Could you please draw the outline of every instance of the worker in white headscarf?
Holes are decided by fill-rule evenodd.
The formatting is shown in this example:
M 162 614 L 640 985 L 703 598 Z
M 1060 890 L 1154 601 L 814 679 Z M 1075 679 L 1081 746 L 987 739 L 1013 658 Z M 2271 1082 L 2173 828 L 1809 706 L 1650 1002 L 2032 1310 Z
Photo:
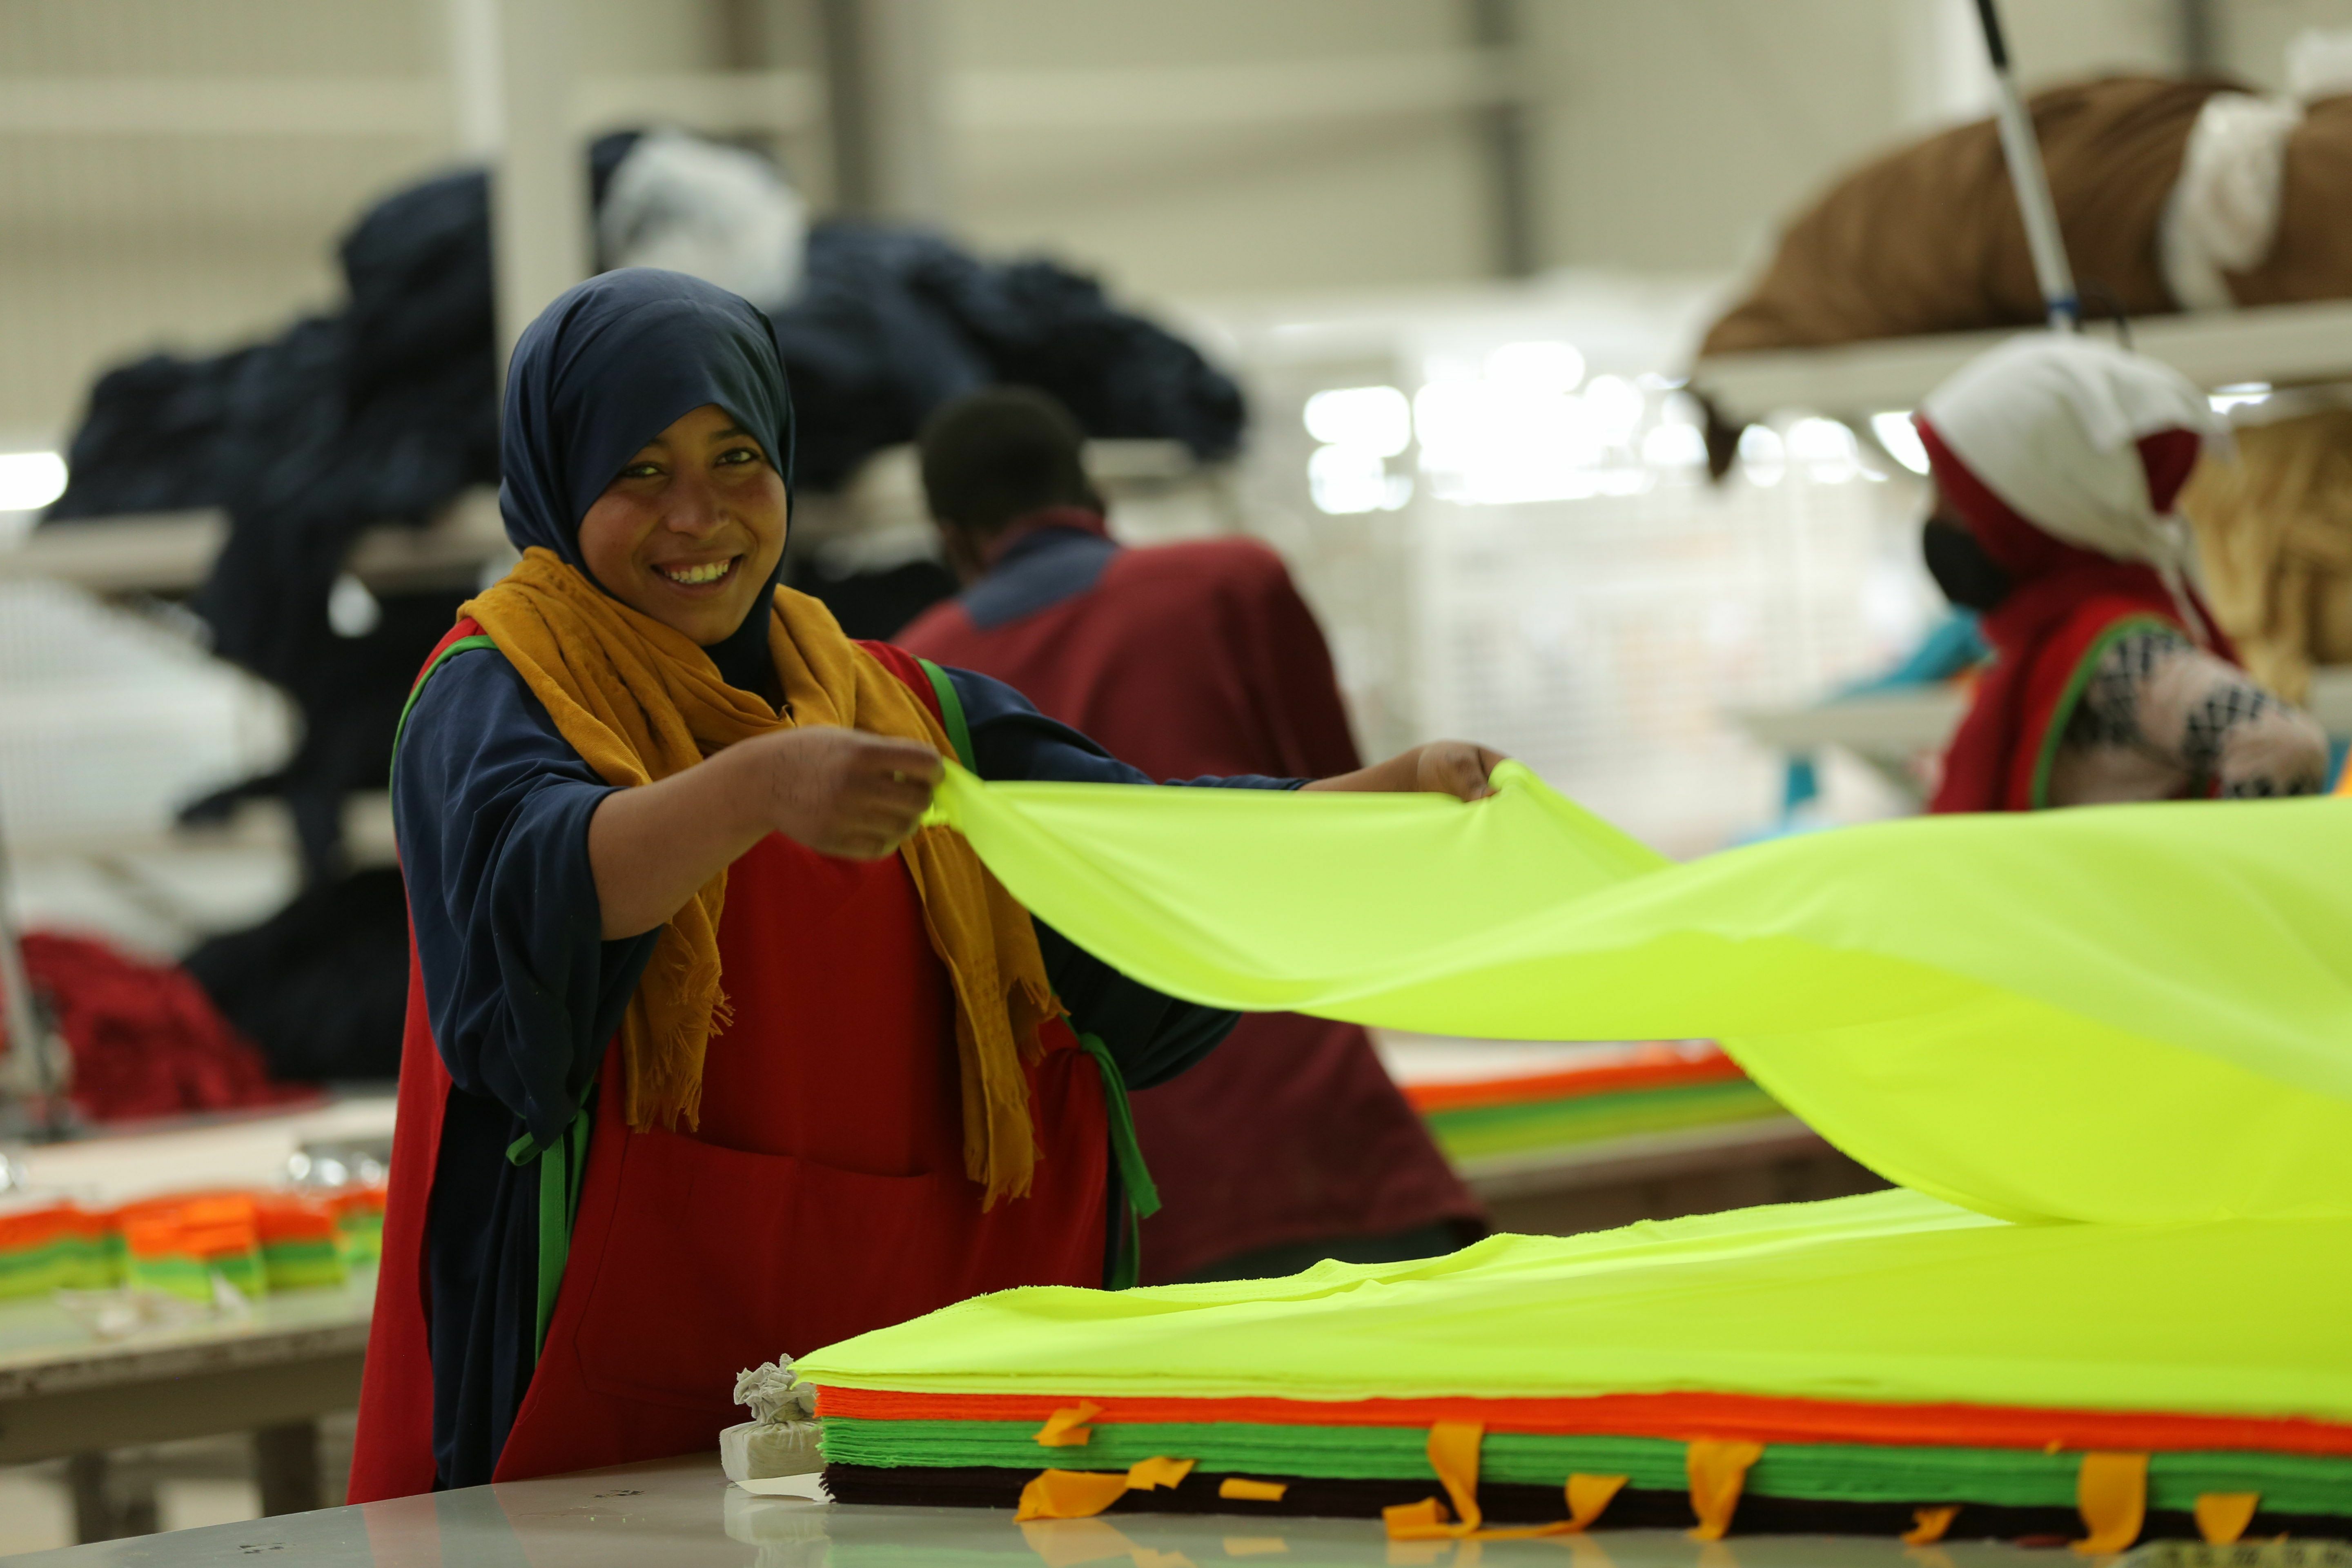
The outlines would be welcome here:
M 1929 457 L 1937 499 L 1923 537 L 1928 566 L 1950 599 L 1979 613 L 1995 657 L 1948 752 L 1933 810 L 2016 810 L 2094 802 L 2315 793 L 2324 784 L 2328 752 L 2324 734 L 2306 716 L 2252 682 L 2190 582 L 2194 541 L 2172 505 L 2208 443 L 2223 433 L 2204 395 L 2168 366 L 2080 336 L 2036 333 L 2014 340 L 1970 363 L 1927 398 L 1915 419 Z

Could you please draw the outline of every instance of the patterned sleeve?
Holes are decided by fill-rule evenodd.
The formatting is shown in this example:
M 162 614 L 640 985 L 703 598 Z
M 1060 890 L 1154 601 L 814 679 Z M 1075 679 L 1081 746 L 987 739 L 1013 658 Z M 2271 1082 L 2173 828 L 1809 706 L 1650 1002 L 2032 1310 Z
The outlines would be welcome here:
M 2243 670 L 2199 648 L 2179 632 L 2148 627 L 2119 637 L 2105 649 L 2066 725 L 2065 741 L 2075 747 L 2128 749 L 2170 764 L 2188 776 L 2196 794 L 2212 788 L 2226 798 L 2312 795 L 2323 788 L 2328 762 L 2326 736 L 2305 714 L 2255 683 Z

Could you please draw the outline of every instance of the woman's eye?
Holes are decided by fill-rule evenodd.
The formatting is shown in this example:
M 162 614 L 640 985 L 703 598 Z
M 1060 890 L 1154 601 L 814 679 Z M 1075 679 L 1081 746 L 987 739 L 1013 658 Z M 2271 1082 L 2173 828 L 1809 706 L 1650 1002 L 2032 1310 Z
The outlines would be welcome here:
M 659 477 L 662 471 L 657 463 L 645 462 L 632 465 L 623 470 L 623 477 L 639 479 Z
M 754 448 L 746 447 L 730 449 L 721 454 L 717 461 L 723 465 L 738 465 L 759 462 L 761 455 Z

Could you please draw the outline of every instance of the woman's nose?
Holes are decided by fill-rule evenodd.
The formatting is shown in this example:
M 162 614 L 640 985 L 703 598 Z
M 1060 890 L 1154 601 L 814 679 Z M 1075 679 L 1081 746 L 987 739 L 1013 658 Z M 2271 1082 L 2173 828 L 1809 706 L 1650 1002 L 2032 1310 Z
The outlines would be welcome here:
M 684 476 L 675 482 L 664 500 L 663 525 L 675 531 L 698 536 L 711 532 L 722 520 L 722 510 L 714 488 L 701 476 Z

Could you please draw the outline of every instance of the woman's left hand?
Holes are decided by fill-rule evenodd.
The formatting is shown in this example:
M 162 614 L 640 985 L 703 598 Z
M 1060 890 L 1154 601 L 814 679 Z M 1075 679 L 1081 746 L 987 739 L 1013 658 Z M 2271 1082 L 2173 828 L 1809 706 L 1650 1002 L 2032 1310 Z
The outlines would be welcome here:
M 1489 779 L 1493 767 L 1506 759 L 1502 753 L 1467 742 L 1443 741 L 1422 745 L 1354 773 L 1310 782 L 1302 787 L 1307 790 L 1326 791 L 1447 794 L 1464 801 L 1475 801 L 1495 794 Z

